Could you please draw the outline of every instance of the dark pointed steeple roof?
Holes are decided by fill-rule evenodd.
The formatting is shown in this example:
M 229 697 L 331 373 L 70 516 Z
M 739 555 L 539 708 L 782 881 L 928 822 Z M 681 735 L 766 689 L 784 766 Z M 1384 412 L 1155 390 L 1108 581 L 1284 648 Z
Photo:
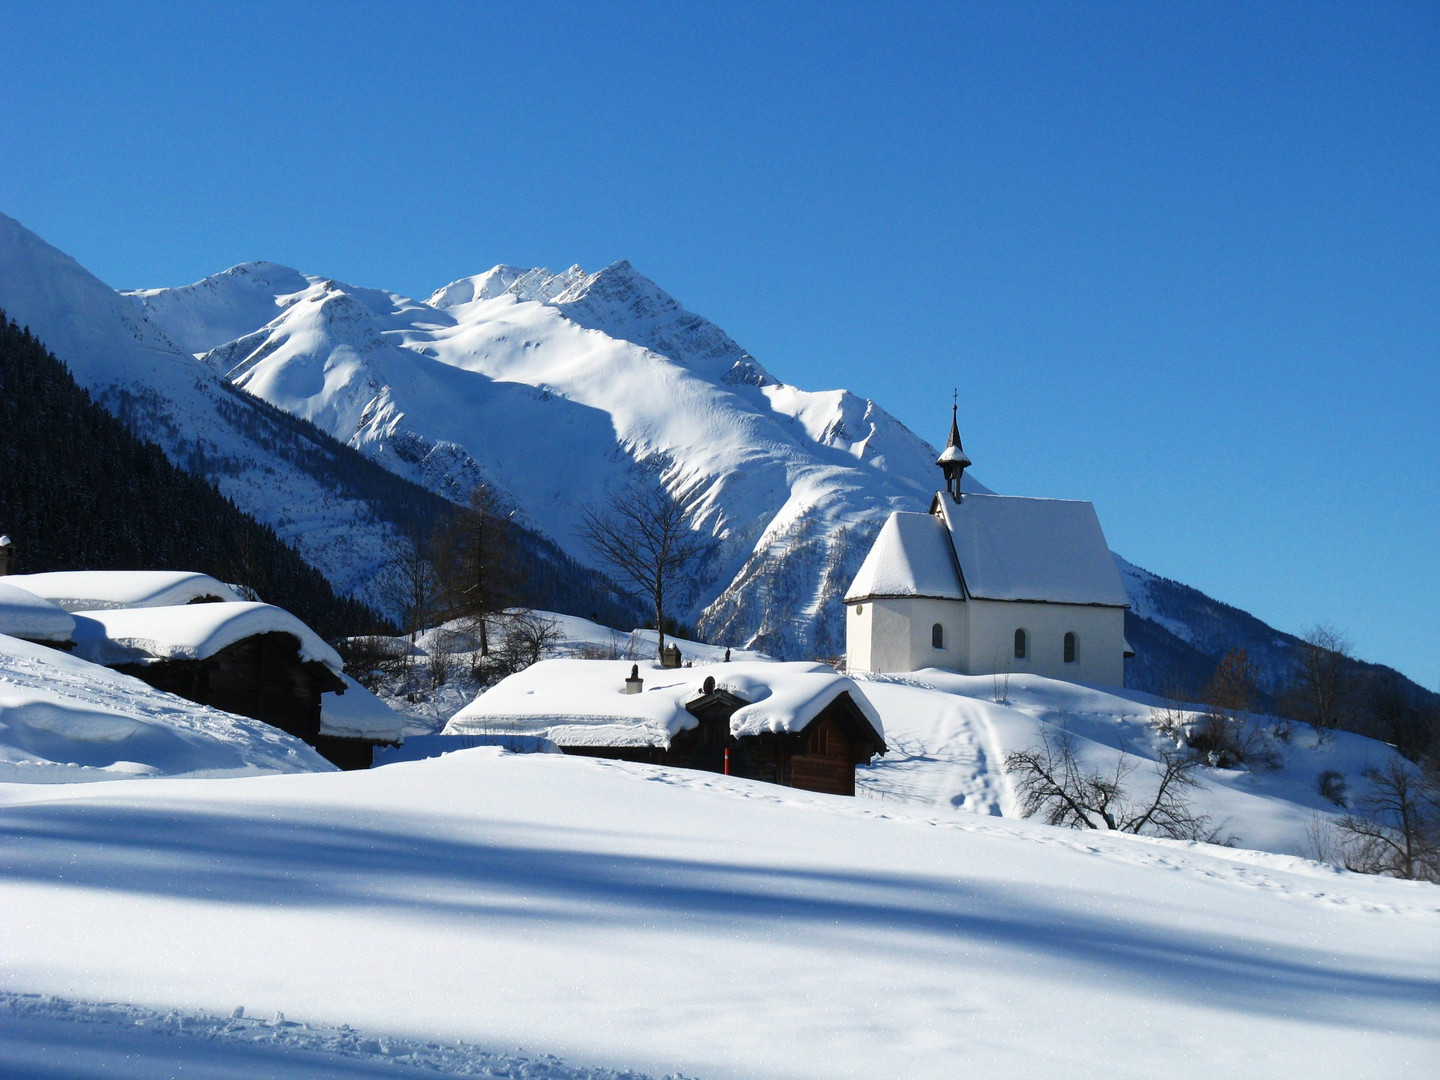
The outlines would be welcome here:
M 947 489 L 956 499 L 960 499 L 960 482 L 964 469 L 972 465 L 962 446 L 957 419 L 958 403 L 952 405 L 952 423 L 946 447 L 941 453 L 937 461 L 945 476 Z

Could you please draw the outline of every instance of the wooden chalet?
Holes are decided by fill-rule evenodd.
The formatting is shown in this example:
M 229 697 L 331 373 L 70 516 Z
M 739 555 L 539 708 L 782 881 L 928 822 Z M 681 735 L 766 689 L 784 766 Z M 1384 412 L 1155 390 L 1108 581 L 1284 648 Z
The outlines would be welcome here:
M 855 767 L 886 751 L 880 721 L 856 684 L 824 665 L 745 662 L 675 670 L 659 665 L 628 665 L 611 661 L 557 660 L 542 662 L 501 682 L 454 717 L 445 730 L 449 734 L 535 735 L 552 740 L 565 753 L 703 770 L 834 794 L 855 794 Z
M 369 768 L 375 745 L 400 741 L 401 732 L 397 716 L 393 733 L 358 737 L 350 731 L 326 731 L 322 714 L 322 694 L 346 692 L 340 657 L 299 619 L 272 605 L 241 601 L 77 612 L 75 637 L 79 656 L 138 678 L 155 688 L 196 702 L 265 722 L 301 739 L 342 769 Z

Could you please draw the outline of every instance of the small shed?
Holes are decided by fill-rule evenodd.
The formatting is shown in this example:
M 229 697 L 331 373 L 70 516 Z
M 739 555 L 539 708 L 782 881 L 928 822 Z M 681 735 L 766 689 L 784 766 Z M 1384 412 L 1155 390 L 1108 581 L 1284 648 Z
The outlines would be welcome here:
M 341 657 L 295 616 L 269 604 L 238 602 L 88 611 L 75 613 L 76 654 L 85 659 L 134 676 L 154 687 L 202 704 L 263 721 L 298 737 L 321 751 L 322 693 L 344 691 Z
M 505 679 L 454 716 L 444 731 L 448 734 L 529 735 L 549 739 L 567 753 L 722 772 L 730 774 L 784 785 L 840 794 L 854 794 L 854 768 L 886 750 L 880 718 L 855 683 L 823 664 L 746 662 L 673 669 L 652 663 L 638 665 L 640 692 L 626 691 L 632 666 L 624 661 L 545 660 Z

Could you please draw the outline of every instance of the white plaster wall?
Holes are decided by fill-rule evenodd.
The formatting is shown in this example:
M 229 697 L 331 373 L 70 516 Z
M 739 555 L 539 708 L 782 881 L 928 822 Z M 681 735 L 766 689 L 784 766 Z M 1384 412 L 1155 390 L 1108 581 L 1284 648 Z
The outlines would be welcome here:
M 965 603 L 961 601 L 926 598 L 904 597 L 873 600 L 847 605 L 847 666 L 849 670 L 871 672 L 903 672 L 931 666 L 962 670 L 968 649 Z M 945 649 L 934 649 L 932 643 L 932 627 L 936 622 L 944 627 Z
M 963 670 L 975 675 L 1001 671 L 1036 674 L 1064 680 L 1115 686 L 1124 685 L 1124 613 L 1122 608 L 1076 605 L 970 600 L 966 605 L 969 615 L 969 650 Z M 1027 659 L 1019 660 L 1013 656 L 1014 632 L 1018 627 L 1028 630 L 1029 644 Z M 1063 639 L 1066 632 L 1075 632 L 1078 645 L 1075 663 L 1064 663 Z

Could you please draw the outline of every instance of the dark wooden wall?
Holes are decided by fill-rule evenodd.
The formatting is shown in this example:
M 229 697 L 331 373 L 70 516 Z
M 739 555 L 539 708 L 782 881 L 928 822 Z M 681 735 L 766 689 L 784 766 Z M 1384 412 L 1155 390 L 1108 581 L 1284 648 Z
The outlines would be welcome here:
M 374 744 L 366 740 L 325 737 L 320 736 L 321 694 L 344 684 L 320 663 L 301 661 L 297 639 L 288 633 L 274 632 L 248 637 L 203 660 L 165 660 L 146 665 L 134 664 L 118 665 L 116 669 L 137 677 L 157 689 L 203 704 L 265 722 L 305 741 L 341 768 L 369 768 Z
M 730 748 L 730 775 L 815 791 L 854 796 L 855 790 L 854 768 L 885 748 L 865 733 L 869 725 L 855 719 L 858 709 L 844 696 L 833 702 L 799 733 L 768 733 L 736 739 L 729 736 L 729 720 L 737 705 L 708 699 L 691 709 L 699 722 L 695 728 L 675 734 L 668 750 L 660 747 L 561 747 L 567 753 L 719 772 L 724 770 L 724 749 Z

